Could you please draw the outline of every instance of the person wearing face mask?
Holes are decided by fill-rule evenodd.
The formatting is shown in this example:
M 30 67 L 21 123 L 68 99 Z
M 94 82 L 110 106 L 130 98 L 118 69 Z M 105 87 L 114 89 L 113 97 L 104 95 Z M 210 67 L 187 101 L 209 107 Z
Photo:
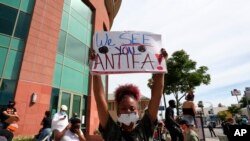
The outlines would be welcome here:
M 15 101 L 9 101 L 9 102 L 6 108 L 3 109 L 1 115 L 1 121 L 3 125 L 3 127 L 1 128 L 5 129 L 12 123 L 17 122 L 19 119 L 19 117 L 16 110 L 15 105 Z
M 142 118 L 139 118 L 138 112 L 138 102 L 140 98 L 140 92 L 137 86 L 131 84 L 127 84 L 119 86 L 115 91 L 115 100 L 117 105 L 117 109 L 118 123 L 113 120 L 110 115 L 108 111 L 108 105 L 106 99 L 104 88 L 102 82 L 101 75 L 93 75 L 93 87 L 100 123 L 99 130 L 102 136 L 105 141 L 147 141 L 152 140 L 153 134 L 157 120 L 157 114 L 164 85 L 164 73 L 159 73 L 157 74 L 153 74 L 153 83 L 151 87 L 151 99 L 149 103 L 148 107 L 144 114 Z M 90 50 L 90 59 L 95 59 L 95 54 L 93 50 Z M 162 57 L 167 57 L 166 51 L 162 48 L 161 53 Z
M 176 105 L 174 100 L 169 100 L 169 106 L 170 107 L 166 108 L 165 115 L 165 125 L 168 130 L 170 134 L 171 138 L 172 141 L 177 141 L 178 138 L 178 141 L 183 141 L 184 139 L 181 128 L 180 128 L 179 124 L 175 121 L 174 116 L 174 108 L 176 108 Z
M 56 141 L 60 141 L 60 140 L 65 133 L 69 128 L 70 126 L 68 122 L 68 116 L 66 112 L 68 109 L 66 105 L 61 105 L 60 111 L 55 114 L 52 119 L 51 128 L 53 132 L 54 136 L 54 140 Z
M 85 137 L 80 128 L 81 122 L 79 118 L 75 117 L 74 119 L 73 117 L 70 121 L 70 125 L 71 124 L 68 130 L 65 131 L 61 138 L 61 140 L 59 137 L 60 141 L 86 141 Z

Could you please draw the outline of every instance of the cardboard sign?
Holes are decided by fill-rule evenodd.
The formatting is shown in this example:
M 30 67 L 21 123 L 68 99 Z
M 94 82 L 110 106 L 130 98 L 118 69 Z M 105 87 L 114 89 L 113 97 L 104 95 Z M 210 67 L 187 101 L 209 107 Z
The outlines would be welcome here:
M 158 72 L 166 72 L 167 70 L 165 60 L 160 53 L 160 49 L 162 48 L 161 43 L 161 35 L 147 32 L 98 32 L 94 34 L 93 43 L 93 47 L 96 53 L 96 59 L 92 62 L 91 71 L 93 73 L 105 74 L 124 73 L 143 73 L 147 72 L 151 73 Z

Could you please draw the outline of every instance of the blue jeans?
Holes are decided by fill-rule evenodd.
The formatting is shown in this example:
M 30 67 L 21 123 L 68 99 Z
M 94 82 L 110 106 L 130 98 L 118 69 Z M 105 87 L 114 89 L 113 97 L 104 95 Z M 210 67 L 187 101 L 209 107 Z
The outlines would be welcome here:
M 42 141 L 45 137 L 49 136 L 46 141 L 50 141 L 50 137 L 52 133 L 52 132 L 51 128 L 46 128 L 42 130 L 39 135 L 38 140 L 38 141 Z

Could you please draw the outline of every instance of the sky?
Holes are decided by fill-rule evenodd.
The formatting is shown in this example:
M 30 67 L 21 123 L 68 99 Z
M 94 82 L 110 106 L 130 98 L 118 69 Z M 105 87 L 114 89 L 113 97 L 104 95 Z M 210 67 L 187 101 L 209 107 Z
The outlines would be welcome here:
M 195 89 L 195 104 L 202 100 L 206 108 L 210 106 L 217 107 L 219 103 L 228 106 L 232 104 L 237 104 L 237 98 L 231 95 L 232 89 L 237 89 L 241 91 L 241 96 L 238 97 L 239 101 L 244 93 L 245 87 L 250 87 L 250 4 L 250 0 L 123 0 L 119 11 L 112 26 L 111 31 L 144 31 L 151 32 L 162 35 L 162 45 L 167 51 L 170 58 L 173 52 L 183 49 L 189 54 L 191 59 L 197 62 L 197 68 L 201 66 L 206 66 L 210 69 L 206 72 L 211 75 L 211 81 L 209 85 L 201 85 Z M 122 84 L 129 83 L 134 83 L 139 87 L 143 95 L 150 98 L 151 96 L 150 90 L 147 86 L 147 82 L 152 74 L 129 74 L 109 75 L 109 93 L 113 93 L 116 87 Z M 174 98 L 173 95 L 166 96 L 167 101 Z

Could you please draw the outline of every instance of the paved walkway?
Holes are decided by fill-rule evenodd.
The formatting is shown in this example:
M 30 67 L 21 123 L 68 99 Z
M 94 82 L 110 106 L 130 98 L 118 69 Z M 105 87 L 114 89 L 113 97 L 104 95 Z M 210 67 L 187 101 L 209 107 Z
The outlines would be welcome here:
M 218 137 L 212 137 L 214 138 L 208 137 L 204 139 L 206 140 L 204 141 L 220 141 Z

